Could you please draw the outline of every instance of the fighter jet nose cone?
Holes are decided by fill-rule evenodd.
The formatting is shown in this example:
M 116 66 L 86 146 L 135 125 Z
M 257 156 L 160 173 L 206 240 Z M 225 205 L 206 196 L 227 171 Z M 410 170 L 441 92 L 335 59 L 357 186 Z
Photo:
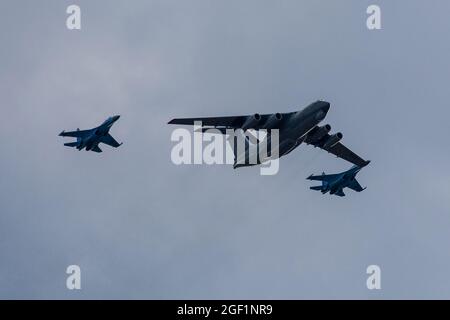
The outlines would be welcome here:
M 117 121 L 120 117 L 120 115 L 117 115 L 113 117 L 114 121 Z

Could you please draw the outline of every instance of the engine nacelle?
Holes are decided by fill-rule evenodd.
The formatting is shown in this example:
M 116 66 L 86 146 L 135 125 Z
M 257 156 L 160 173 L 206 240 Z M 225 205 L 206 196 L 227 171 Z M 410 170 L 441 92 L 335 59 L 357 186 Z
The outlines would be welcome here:
M 343 138 L 343 134 L 339 132 L 335 134 L 330 136 L 328 140 L 324 143 L 323 148 L 326 149 L 333 147 L 336 144 Z
M 282 114 L 280 113 L 276 113 L 272 115 L 271 115 L 267 121 L 264 127 L 267 129 L 272 129 L 278 127 L 279 124 L 283 118 Z
M 260 122 L 261 118 L 261 116 L 257 113 L 256 112 L 253 116 L 249 116 L 242 127 L 242 130 L 247 131 L 245 130 L 252 129 Z
M 329 124 L 325 124 L 327 125 L 318 128 L 315 133 L 310 136 L 309 138 L 311 142 L 317 142 L 319 141 L 329 133 L 331 129 L 331 127 Z

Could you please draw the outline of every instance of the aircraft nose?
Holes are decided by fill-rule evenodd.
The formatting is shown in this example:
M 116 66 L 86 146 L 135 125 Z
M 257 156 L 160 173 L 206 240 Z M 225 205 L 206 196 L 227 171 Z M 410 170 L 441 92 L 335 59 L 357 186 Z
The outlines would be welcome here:
M 113 117 L 113 120 L 116 121 L 120 118 L 120 115 L 117 115 Z
M 326 114 L 329 110 L 330 108 L 330 103 L 326 102 L 324 104 L 323 110 Z
M 324 119 L 326 115 L 326 112 L 322 110 L 319 110 L 316 114 L 315 116 L 316 120 L 320 121 Z

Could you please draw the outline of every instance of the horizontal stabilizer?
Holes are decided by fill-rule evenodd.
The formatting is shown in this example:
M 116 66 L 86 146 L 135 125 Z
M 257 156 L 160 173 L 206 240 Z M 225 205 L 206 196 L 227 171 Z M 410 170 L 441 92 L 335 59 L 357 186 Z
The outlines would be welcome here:
M 322 190 L 322 186 L 314 186 L 310 187 L 311 190 L 315 190 L 320 191 Z
M 71 142 L 69 143 L 64 143 L 64 146 L 71 147 L 76 147 L 80 144 L 77 142 Z

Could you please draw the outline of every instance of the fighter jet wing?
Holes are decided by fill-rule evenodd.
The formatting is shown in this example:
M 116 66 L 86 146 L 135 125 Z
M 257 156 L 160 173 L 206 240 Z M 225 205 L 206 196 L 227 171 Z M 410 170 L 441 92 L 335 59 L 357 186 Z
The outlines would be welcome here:
M 92 149 L 91 150 L 98 153 L 100 153 L 103 151 L 97 146 L 96 146 Z
M 118 143 L 108 132 L 108 134 L 100 138 L 100 142 L 101 142 L 116 148 L 120 146 L 122 144 Z
M 362 187 L 356 179 L 353 179 L 351 183 L 348 185 L 346 186 L 349 188 L 355 191 L 360 192 L 364 190 L 366 188 L 362 188 Z
M 168 122 L 168 124 L 189 125 L 194 125 L 194 122 L 202 121 L 202 126 L 219 127 L 224 128 L 237 129 L 242 128 L 246 121 L 254 115 L 250 116 L 234 116 L 216 117 L 184 118 L 180 118 L 174 119 Z M 257 124 L 252 127 L 254 129 L 261 129 L 271 115 L 269 113 L 264 115 L 260 115 L 261 118 L 258 121 L 259 125 Z
M 82 138 L 90 134 L 92 130 L 76 130 L 78 131 L 74 131 L 68 132 L 62 131 L 59 135 L 59 136 L 68 137 L 74 137 L 78 138 L 78 137 Z

